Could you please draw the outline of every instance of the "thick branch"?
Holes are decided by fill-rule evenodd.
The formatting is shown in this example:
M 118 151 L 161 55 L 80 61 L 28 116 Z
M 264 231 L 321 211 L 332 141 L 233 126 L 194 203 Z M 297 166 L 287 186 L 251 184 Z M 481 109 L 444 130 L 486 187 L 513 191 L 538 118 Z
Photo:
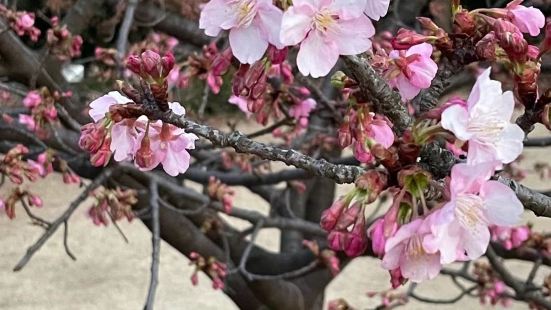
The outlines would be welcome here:
M 353 183 L 358 176 L 364 171 L 361 167 L 333 164 L 324 159 L 316 159 L 291 149 L 284 149 L 254 141 L 237 131 L 227 134 L 205 125 L 201 125 L 191 121 L 172 113 L 166 113 L 159 118 L 163 121 L 184 129 L 189 132 L 205 138 L 209 140 L 214 144 L 220 147 L 233 147 L 237 152 L 244 153 L 253 154 L 265 159 L 282 162 L 305 170 L 313 174 L 332 179 L 338 183 Z
M 524 208 L 532 211 L 537 216 L 547 217 L 551 217 L 551 197 L 545 195 L 520 184 L 514 180 L 499 176 L 498 181 L 506 185 L 512 189 L 515 193 L 524 206 Z

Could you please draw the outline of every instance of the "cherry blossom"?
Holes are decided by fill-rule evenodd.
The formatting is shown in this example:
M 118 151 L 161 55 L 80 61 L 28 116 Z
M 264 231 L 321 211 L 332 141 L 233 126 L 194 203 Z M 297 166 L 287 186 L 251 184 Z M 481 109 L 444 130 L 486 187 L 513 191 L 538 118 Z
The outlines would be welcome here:
M 369 17 L 374 20 L 378 21 L 379 19 L 387 14 L 390 2 L 390 0 L 335 0 L 333 6 L 339 13 L 340 17 L 347 19 L 356 18 L 361 15 L 365 13 Z
M 375 32 L 373 25 L 367 16 L 361 15 L 355 18 L 346 18 L 333 0 L 323 0 L 319 1 L 309 0 L 296 1 L 283 15 L 281 30 L 281 42 L 288 46 L 300 44 L 300 48 L 297 57 L 297 65 L 301 73 L 306 76 L 319 77 L 327 75 L 336 63 L 340 55 L 355 55 L 366 51 L 371 48 L 371 38 Z
M 467 160 L 468 164 L 476 164 L 485 162 L 498 161 L 496 168 L 501 168 L 502 164 L 511 163 L 521 154 L 523 147 L 524 133 L 519 126 L 510 122 L 515 103 L 512 92 L 508 91 L 503 93 L 501 87 L 501 83 L 490 79 L 490 67 L 480 75 L 468 99 L 467 106 L 455 104 L 447 108 L 442 114 L 442 127 L 453 132 L 458 139 L 469 142 Z
M 291 107 L 288 113 L 295 118 L 298 122 L 301 128 L 306 128 L 308 124 L 308 118 L 311 112 L 316 106 L 316 100 L 309 98 L 299 102 Z
M 402 276 L 416 283 L 426 280 L 434 278 L 438 275 L 442 267 L 440 255 L 438 252 L 430 253 L 425 250 L 423 243 L 424 238 L 431 235 L 430 223 L 431 217 L 423 219 L 416 219 L 400 227 L 393 237 L 388 239 L 385 246 L 385 253 L 382 263 L 383 268 L 392 271 L 399 268 Z
M 272 0 L 212 0 L 206 4 L 202 10 L 199 22 L 199 27 L 205 30 L 205 33 L 210 36 L 217 36 L 221 30 L 229 30 L 229 40 L 234 56 L 242 63 L 252 64 L 261 58 L 267 50 L 269 43 L 279 48 L 284 48 L 280 42 L 279 36 L 282 14 L 281 10 L 272 4 Z
M 538 9 L 531 6 L 527 7 L 520 4 L 525 0 L 514 0 L 507 5 L 508 15 L 512 22 L 524 33 L 528 33 L 532 36 L 538 36 L 541 28 L 545 27 L 545 17 L 542 12 Z
M 394 65 L 386 72 L 390 85 L 398 89 L 403 99 L 408 100 L 413 99 L 421 90 L 430 87 L 431 83 L 435 76 L 438 69 L 437 65 L 431 58 L 433 47 L 427 43 L 422 43 L 411 47 L 406 51 L 401 51 L 395 50 L 391 51 L 389 55 Z
M 495 163 L 490 162 L 476 165 L 457 164 L 452 168 L 450 188 L 451 200 L 430 216 L 434 219 L 431 223 L 432 236 L 425 239 L 424 244 L 425 250 L 431 253 L 441 253 L 441 263 L 445 264 L 458 260 L 479 258 L 486 252 L 490 239 L 490 225 L 511 226 L 517 224 L 523 211 L 523 206 L 511 189 L 500 182 L 488 180 L 494 172 Z

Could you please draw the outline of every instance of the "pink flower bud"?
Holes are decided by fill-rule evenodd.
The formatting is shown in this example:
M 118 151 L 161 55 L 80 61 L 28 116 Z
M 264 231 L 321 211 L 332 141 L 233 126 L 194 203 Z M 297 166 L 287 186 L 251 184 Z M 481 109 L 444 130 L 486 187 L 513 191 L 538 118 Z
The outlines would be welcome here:
M 79 140 L 79 146 L 84 150 L 90 153 L 94 153 L 98 151 L 102 145 L 106 135 L 106 132 L 104 127 L 100 125 L 94 123 L 90 123 L 85 125 L 81 129 L 81 136 Z
M 23 102 L 24 106 L 30 109 L 31 109 L 37 106 L 42 102 L 42 98 L 39 93 L 38 91 L 30 91 L 23 100 Z
M 334 229 L 339 230 L 344 230 L 355 222 L 358 216 L 359 215 L 363 217 L 363 214 L 360 214 L 360 211 L 362 211 L 362 208 L 360 204 L 356 202 L 352 206 L 348 208 L 343 212 L 341 214 Z
M 162 69 L 162 73 L 163 77 L 167 77 L 170 72 L 174 67 L 175 63 L 175 59 L 173 54 L 171 52 L 167 52 L 162 58 L 161 61 Z
M 347 234 L 344 243 L 344 250 L 346 254 L 350 257 L 355 257 L 360 255 L 364 253 L 366 249 L 368 244 L 367 239 L 365 218 L 362 212 L 357 218 L 353 228 L 351 232 Z
M 368 231 L 369 238 L 371 239 L 371 246 L 373 253 L 379 257 L 382 257 L 385 253 L 385 249 L 386 239 L 384 235 L 384 220 L 381 218 L 375 221 Z
M 369 150 L 364 147 L 363 143 L 356 141 L 354 144 L 353 152 L 356 159 L 362 163 L 369 163 L 373 160 L 373 156 Z
M 91 160 L 92 165 L 97 166 L 95 167 L 105 166 L 108 164 L 111 156 L 110 143 L 111 145 L 111 138 L 109 137 L 105 139 L 99 150 L 93 154 L 92 153 Z
M 28 202 L 30 206 L 34 206 L 39 208 L 43 206 L 43 202 L 41 198 L 40 197 L 36 195 L 28 194 L 27 197 Z
M 348 233 L 344 231 L 342 231 L 332 230 L 328 235 L 327 239 L 328 241 L 328 247 L 333 250 L 335 251 L 339 251 L 343 250 L 344 246 L 344 241 Z
M 143 66 L 145 73 L 149 74 L 151 77 L 155 78 L 159 78 L 161 75 L 160 69 L 159 67 L 161 63 L 161 56 L 157 53 L 151 50 L 147 50 L 141 54 L 141 58 Z
M 212 73 L 217 76 L 220 76 L 226 73 L 231 64 L 231 51 L 230 49 L 226 49 L 223 53 L 219 54 L 214 58 L 211 69 Z
M 426 36 L 419 34 L 414 31 L 405 28 L 401 28 L 394 39 L 392 39 L 392 45 L 394 49 L 401 50 L 407 49 L 415 45 L 429 41 Z
M 135 160 L 137 166 L 141 168 L 148 169 L 152 168 L 155 163 L 155 155 L 153 151 L 150 146 L 150 140 L 147 131 L 141 142 L 140 147 L 136 153 Z
M 278 49 L 274 46 L 270 45 L 268 49 L 268 57 L 270 60 L 272 64 L 278 65 L 284 62 L 287 56 L 288 52 L 288 48 L 286 46 L 282 49 Z
M 341 148 L 345 148 L 352 144 L 352 134 L 350 128 L 350 124 L 347 122 L 345 122 L 339 127 L 338 132 L 338 137 L 339 145 Z
M 341 214 L 345 207 L 347 207 L 343 198 L 340 198 L 334 202 L 331 207 L 327 209 L 322 212 L 321 217 L 320 225 L 324 230 L 329 231 L 333 230 L 336 225 L 339 218 Z
M 198 278 L 198 273 L 196 272 L 194 272 L 191 277 L 191 281 L 193 286 L 197 286 L 199 281 Z
M 136 74 L 141 75 L 142 73 L 142 62 L 139 56 L 135 55 L 131 55 L 129 56 L 128 56 L 126 64 L 127 69 L 128 69 Z M 96 53 L 98 53 L 98 49 L 96 49 Z
M 402 275 L 400 268 L 396 268 L 396 269 L 389 271 L 391 278 L 391 284 L 393 289 L 395 289 L 399 287 L 404 284 L 407 280 Z

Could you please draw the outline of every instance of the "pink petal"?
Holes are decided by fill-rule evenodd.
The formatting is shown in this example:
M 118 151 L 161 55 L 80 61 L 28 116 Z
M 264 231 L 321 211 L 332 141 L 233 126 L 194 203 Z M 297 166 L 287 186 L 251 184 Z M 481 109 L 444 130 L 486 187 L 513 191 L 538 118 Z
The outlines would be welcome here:
M 371 125 L 371 130 L 372 136 L 375 141 L 380 144 L 385 148 L 389 148 L 394 142 L 394 134 L 392 130 L 388 124 L 383 120 L 377 121 L 376 119 Z
M 330 10 L 336 12 L 340 19 L 348 20 L 349 19 L 357 18 L 363 15 L 363 10 L 365 9 L 367 0 L 338 0 L 334 0 L 330 7 Z
M 217 36 L 222 29 L 227 30 L 237 25 L 238 18 L 237 13 L 229 4 L 227 0 L 211 0 L 202 9 L 199 21 L 199 28 L 205 30 L 205 34 L 209 36 Z
M 410 78 L 410 82 L 417 87 L 424 89 L 430 87 L 431 83 L 435 76 L 437 72 L 438 68 L 437 64 L 429 57 L 422 56 L 419 60 L 415 61 L 408 65 L 408 66 L 412 73 L 412 75 Z
M 523 147 L 523 141 L 525 137 L 525 133 L 518 125 L 514 124 L 508 124 L 503 130 L 500 138 L 496 143 L 496 150 L 497 156 L 501 162 L 506 164 L 514 161 L 522 153 Z
M 315 13 L 314 7 L 305 1 L 301 1 L 301 4 L 294 0 L 294 5 L 287 9 L 283 15 L 281 27 L 280 38 L 282 43 L 289 46 L 297 44 L 304 40 L 309 31 L 312 30 L 312 19 Z
M 326 41 L 320 32 L 316 31 L 311 31 L 308 36 L 301 44 L 297 57 L 297 65 L 301 73 L 305 76 L 310 75 L 315 78 L 327 75 L 336 63 L 339 56 L 338 45 L 333 41 Z
M 502 165 L 499 159 L 495 148 L 491 145 L 486 144 L 482 143 L 477 140 L 470 140 L 469 143 L 467 158 L 467 164 L 473 165 L 485 163 L 499 161 L 495 165 L 495 169 L 501 169 Z
M 362 15 L 359 17 L 354 19 L 338 21 L 338 31 L 333 35 L 330 38 L 335 41 L 339 49 L 339 55 L 354 55 L 362 53 L 370 49 L 372 45 L 371 39 L 375 33 L 375 30 L 371 21 L 366 16 Z
M 423 56 L 427 58 L 431 57 L 433 52 L 433 48 L 431 44 L 427 43 L 423 43 L 415 45 L 414 45 L 409 48 L 406 52 L 406 56 L 409 56 L 417 54 Z
M 132 102 L 132 100 L 122 95 L 118 91 L 113 91 L 91 102 L 89 106 L 91 108 L 89 112 L 90 117 L 96 122 L 97 122 L 106 116 L 104 115 L 109 112 L 109 107 L 116 104 L 124 104 Z
M 393 247 L 388 251 L 386 251 L 383 257 L 382 262 L 382 267 L 385 269 L 389 270 L 393 270 L 399 267 L 400 265 L 400 259 L 403 254 L 404 247 L 403 243 Z
M 283 14 L 281 10 L 275 6 L 270 1 L 269 5 L 265 5 L 260 8 L 257 16 L 258 20 L 258 23 L 261 28 L 264 35 L 268 40 L 270 44 L 274 45 L 276 48 L 281 49 L 285 46 L 280 40 L 280 36 Z
M 399 75 L 399 76 L 395 78 L 394 82 L 393 82 L 400 94 L 404 100 L 409 100 L 414 98 L 420 91 L 422 89 L 414 85 L 402 74 Z
M 490 224 L 502 226 L 513 226 L 518 224 L 521 218 L 520 218 L 523 212 L 523 206 L 513 191 L 505 185 L 496 181 L 487 181 L 481 188 L 480 196 L 484 199 L 485 211 L 485 215 Z
M 166 173 L 172 176 L 176 176 L 181 173 L 185 173 L 189 167 L 190 161 L 190 156 L 188 152 L 184 150 L 185 151 L 177 151 L 173 149 L 172 143 L 169 143 L 167 151 L 165 156 L 162 161 L 163 168 Z
M 452 167 L 451 176 L 450 189 L 452 197 L 453 197 L 459 194 L 468 193 L 478 193 L 483 184 L 493 175 L 496 162 L 484 162 L 484 163 L 473 165 L 461 163 L 457 164 Z
M 459 139 L 465 141 L 471 138 L 472 134 L 468 130 L 468 113 L 465 107 L 457 104 L 452 105 L 445 109 L 441 116 L 441 124 L 443 128 L 448 130 L 452 132 Z
M 120 122 L 113 125 L 111 131 L 111 140 L 110 149 L 114 154 L 114 159 L 119 162 L 131 159 L 135 153 L 139 146 L 138 141 L 138 134 L 134 128 L 133 121 L 125 121 Z
M 261 29 L 254 23 L 247 27 L 234 28 L 230 30 L 229 39 L 230 45 L 234 56 L 243 64 L 251 64 L 262 58 L 268 46 L 268 41 L 263 35 Z
M 501 83 L 497 81 L 490 79 L 491 67 L 487 69 L 478 77 L 476 82 L 467 101 L 468 103 L 468 109 L 472 114 L 471 110 L 474 108 L 479 109 L 482 114 L 490 110 L 495 109 L 494 101 L 501 100 L 502 92 Z
M 430 225 L 432 234 L 428 234 L 424 237 L 423 246 L 427 253 L 440 253 L 440 262 L 443 264 L 451 263 L 457 260 L 457 251 L 460 240 L 461 227 L 453 220 L 455 219 L 454 212 L 455 204 L 452 202 L 448 202 L 443 208 L 437 210 L 428 217 L 428 225 Z
M 442 267 L 440 260 L 439 254 L 424 254 L 426 255 L 406 256 L 408 255 L 402 257 L 400 263 L 400 268 L 403 276 L 407 278 L 413 282 L 418 283 L 431 279 L 435 278 L 439 274 Z
M 368 0 L 366 4 L 365 11 L 366 14 L 372 19 L 378 21 L 379 19 L 387 14 L 390 2 L 390 0 Z
M 417 232 L 419 228 L 423 223 L 423 219 L 418 219 L 404 225 L 399 228 L 395 235 L 387 239 L 387 242 L 385 246 L 385 252 L 390 251 L 394 247 L 401 243 L 407 239 L 408 239 Z
M 524 33 L 528 33 L 532 36 L 538 36 L 541 28 L 545 27 L 545 17 L 541 11 L 533 7 L 526 7 L 521 5 L 517 5 L 514 9 L 510 10 L 511 15 L 512 14 L 513 18 L 512 22 L 518 27 L 520 31 Z
M 481 222 L 477 222 L 472 224 L 468 229 L 463 229 L 462 240 L 462 245 L 466 252 L 469 259 L 473 260 L 478 258 L 482 256 L 487 250 L 490 239 L 490 232 L 488 227 L 485 223 Z
M 169 102 L 168 104 L 171 111 L 175 114 L 179 116 L 184 116 L 186 111 L 185 109 L 180 103 L 176 102 Z
M 251 117 L 249 116 L 253 114 L 248 110 L 248 103 L 246 98 L 241 97 L 233 95 L 229 98 L 228 102 L 237 106 L 241 111 L 245 113 L 247 117 Z

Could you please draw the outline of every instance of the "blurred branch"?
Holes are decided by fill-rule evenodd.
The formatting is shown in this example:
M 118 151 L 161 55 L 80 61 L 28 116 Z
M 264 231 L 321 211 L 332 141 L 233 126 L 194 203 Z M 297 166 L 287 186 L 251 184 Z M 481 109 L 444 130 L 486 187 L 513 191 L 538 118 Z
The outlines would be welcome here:
M 149 190 L 151 214 L 152 246 L 151 276 L 146 303 L 144 309 L 147 310 L 153 310 L 155 294 L 158 282 L 158 281 L 160 250 L 160 233 L 159 210 L 159 201 L 158 184 L 154 180 L 150 180 Z
M 92 191 L 103 184 L 107 179 L 113 175 L 114 169 L 106 168 L 93 180 L 69 206 L 69 208 L 50 225 L 43 234 L 32 246 L 28 248 L 26 253 L 14 267 L 13 271 L 20 271 L 29 262 L 32 257 L 46 242 L 55 232 L 58 228 L 68 220 L 76 209 L 86 200 Z

